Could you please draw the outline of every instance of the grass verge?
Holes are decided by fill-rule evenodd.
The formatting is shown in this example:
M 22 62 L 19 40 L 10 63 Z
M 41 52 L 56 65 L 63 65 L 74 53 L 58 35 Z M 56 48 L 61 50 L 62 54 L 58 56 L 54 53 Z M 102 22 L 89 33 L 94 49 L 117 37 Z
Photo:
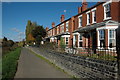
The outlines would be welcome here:
M 19 56 L 20 56 L 21 48 L 16 48 L 15 50 L 10 52 L 3 57 L 2 60 L 2 80 L 12 80 L 14 78 L 17 68 Z
M 57 69 L 61 71 L 70 76 L 70 78 L 72 78 L 76 80 L 78 78 L 74 76 L 69 74 L 63 69 L 62 69 L 58 66 L 47 59 L 40 55 L 29 49 L 31 52 L 32 53 L 36 56 L 45 61 L 49 64 L 53 66 Z

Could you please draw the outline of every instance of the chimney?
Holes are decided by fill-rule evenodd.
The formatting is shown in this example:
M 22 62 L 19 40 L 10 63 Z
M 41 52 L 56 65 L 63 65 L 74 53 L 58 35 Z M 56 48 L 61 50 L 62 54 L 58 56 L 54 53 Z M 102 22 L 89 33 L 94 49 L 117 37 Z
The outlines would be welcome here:
M 50 30 L 48 29 L 50 28 L 46 27 L 46 31 Z
M 78 7 L 78 14 L 82 12 L 82 7 Z
M 65 18 L 65 16 L 63 15 L 61 15 L 61 22 L 63 22 Z
M 82 11 L 85 11 L 87 8 L 87 4 L 86 0 L 82 0 Z
M 55 27 L 55 23 L 53 21 L 52 23 L 52 27 Z

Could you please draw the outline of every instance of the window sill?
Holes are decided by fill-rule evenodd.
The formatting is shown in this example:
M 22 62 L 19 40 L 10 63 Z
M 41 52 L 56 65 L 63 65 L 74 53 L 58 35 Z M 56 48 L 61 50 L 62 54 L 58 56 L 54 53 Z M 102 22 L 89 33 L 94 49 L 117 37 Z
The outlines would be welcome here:
M 97 22 L 92 22 L 92 24 L 95 24 Z
M 91 25 L 89 24 L 91 23 L 87 24 L 87 26 Z
M 79 28 L 83 27 L 81 26 L 77 27 Z
M 110 17 L 106 17 L 108 18 L 104 18 L 104 20 L 108 20 L 113 18 Z

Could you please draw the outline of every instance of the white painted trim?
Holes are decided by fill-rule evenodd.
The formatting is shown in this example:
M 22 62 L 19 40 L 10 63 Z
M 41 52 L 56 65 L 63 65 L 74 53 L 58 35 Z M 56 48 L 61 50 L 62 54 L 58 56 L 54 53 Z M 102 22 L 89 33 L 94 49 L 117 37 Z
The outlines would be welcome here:
M 96 21 L 94 21 L 95 13 L 96 9 L 95 7 L 92 11 L 92 24 L 96 23 Z
M 96 29 L 98 30 L 96 31 L 103 29 L 115 29 L 119 27 L 117 26 L 104 26 Z
M 111 17 L 107 17 L 106 19 L 106 15 L 104 11 L 105 16 L 104 14 L 104 19 L 102 20 L 108 20 L 113 18 Z
M 88 18 L 88 14 L 91 12 L 87 13 L 87 25 L 90 25 Z M 90 18 L 90 17 L 89 16 L 89 18 Z
M 82 15 L 77 16 L 80 17 L 82 17 Z
M 94 11 L 98 8 L 94 8 L 90 11 Z
M 80 36 L 81 35 L 82 37 L 82 35 L 83 34 L 78 34 L 78 48 L 82 48 L 83 47 L 79 47 L 79 42 L 82 42 L 83 43 L 83 36 L 82 39 L 82 40 L 79 40 Z
M 74 35 L 78 35 L 80 33 L 77 32 L 75 33 L 72 34 Z
M 100 47 L 99 48 L 100 44 L 99 35 L 99 31 L 97 29 L 97 36 L 98 40 L 97 38 L 97 45 L 99 49 Z
M 69 31 L 69 21 L 67 21 L 66 24 L 68 24 L 68 30 L 66 27 L 66 32 Z
M 102 5 L 104 6 L 110 3 L 112 3 L 112 0 L 110 0 L 106 2 Z
M 60 25 L 60 33 L 64 33 L 64 23 Z
M 79 17 L 78 15 L 78 20 L 79 26 L 77 27 L 82 27 L 82 23 L 80 26 L 80 17 L 82 17 L 82 15 L 80 15 Z M 82 20 L 81 19 L 81 21 L 82 21 Z
M 70 37 L 70 35 L 63 35 L 60 37 Z
M 59 26 L 57 26 L 57 34 L 59 34 Z
M 108 3 L 112 3 L 112 0 L 111 0 L 107 1 L 107 2 L 103 4 L 104 10 L 104 19 L 102 20 L 107 20 L 113 18 L 111 17 L 106 17 L 106 15 L 105 11 L 106 13 L 105 9 L 105 5 L 110 4 Z
M 109 46 L 109 31 L 110 29 L 117 29 L 118 28 L 118 26 L 104 26 L 104 27 L 100 27 L 100 28 L 95 29 L 97 30 L 97 38 L 98 38 L 97 43 L 99 44 L 97 46 L 100 46 L 100 40 L 99 40 L 99 30 L 105 30 L 105 29 L 108 29 L 108 37 L 107 38 L 108 38 L 108 45 L 107 46 Z M 108 47 L 108 49 L 113 49 L 113 48 L 110 48 Z M 98 47 L 100 49 L 100 47 Z M 115 49 L 115 48 L 114 49 Z
M 109 31 L 111 30 L 115 30 L 115 28 L 113 29 L 108 29 L 108 45 L 109 47 Z M 116 47 L 112 48 L 108 47 L 109 50 L 110 49 L 116 49 Z M 115 38 L 116 40 L 116 32 L 114 32 Z M 115 42 L 116 42 L 116 41 L 115 40 Z
M 90 13 L 90 11 L 87 11 L 86 14 Z

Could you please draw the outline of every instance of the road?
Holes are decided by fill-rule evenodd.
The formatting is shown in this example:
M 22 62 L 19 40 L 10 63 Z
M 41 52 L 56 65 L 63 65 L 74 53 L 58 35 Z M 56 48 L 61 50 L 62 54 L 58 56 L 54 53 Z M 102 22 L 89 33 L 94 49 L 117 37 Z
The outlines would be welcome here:
M 21 52 L 21 54 L 20 58 L 18 62 L 18 69 L 16 73 L 15 78 L 70 78 L 70 76 L 69 76 L 65 73 L 60 70 L 59 70 L 52 65 L 48 63 L 36 56 L 27 49 L 25 48 L 23 48 Z

